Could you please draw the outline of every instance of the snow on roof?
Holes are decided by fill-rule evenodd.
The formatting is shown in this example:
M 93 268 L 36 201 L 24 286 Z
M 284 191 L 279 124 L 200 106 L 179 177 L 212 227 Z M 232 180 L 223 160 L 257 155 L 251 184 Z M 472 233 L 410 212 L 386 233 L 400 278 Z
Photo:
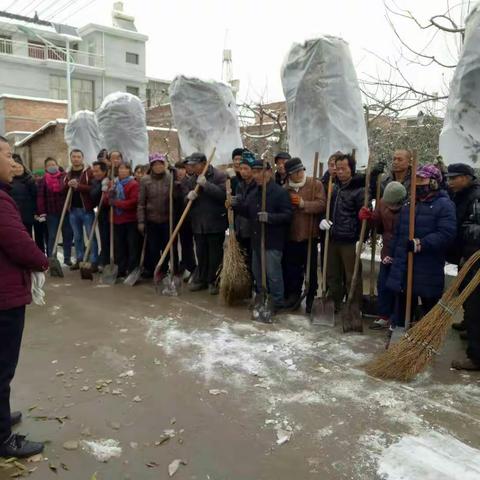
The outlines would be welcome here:
M 36 97 L 25 96 L 10 94 L 0 94 L 0 99 L 4 98 L 15 99 L 32 101 L 43 102 L 47 102 L 61 104 L 68 104 L 67 100 L 60 100 L 44 98 Z
M 94 32 L 103 32 L 122 37 L 129 38 L 145 42 L 148 41 L 148 36 L 138 32 L 134 31 L 111 26 L 100 25 L 94 23 L 90 23 L 78 29 L 81 36 L 84 36 Z
M 32 133 L 22 140 L 16 143 L 14 147 L 21 147 L 28 143 L 28 142 L 48 129 L 53 126 L 58 126 L 56 125 L 63 124 L 61 125 L 67 124 L 68 120 L 66 119 L 57 119 L 48 122 L 45 124 L 39 129 Z

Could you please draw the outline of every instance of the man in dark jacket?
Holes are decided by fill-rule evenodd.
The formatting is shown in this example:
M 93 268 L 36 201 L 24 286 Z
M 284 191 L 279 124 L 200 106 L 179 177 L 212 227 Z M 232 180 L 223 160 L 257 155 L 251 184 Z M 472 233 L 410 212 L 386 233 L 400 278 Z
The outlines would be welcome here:
M 225 232 L 228 225 L 225 205 L 226 195 L 226 175 L 210 165 L 205 175 L 202 174 L 207 161 L 206 156 L 202 153 L 193 153 L 186 162 L 192 166 L 194 175 L 189 180 L 185 188 L 189 190 L 185 199 L 193 201 L 191 212 L 192 229 L 194 234 L 198 264 L 198 275 L 195 275 L 195 281 L 190 284 L 189 291 L 200 291 L 208 288 L 210 294 L 214 295 L 218 294 L 217 274 L 223 258 L 223 245 L 225 238 Z M 198 195 L 194 190 L 198 184 L 200 188 Z
M 448 166 L 447 178 L 452 199 L 455 204 L 457 219 L 457 236 L 448 259 L 461 267 L 471 255 L 480 249 L 480 184 L 476 178 L 474 170 L 469 166 L 461 163 Z M 466 337 L 468 342 L 466 359 L 452 361 L 452 367 L 461 370 L 480 370 L 480 323 L 479 319 L 480 305 L 480 286 L 470 296 L 464 304 L 464 320 L 459 324 L 453 324 L 459 330 L 466 330 Z M 478 263 L 465 280 L 463 287 L 471 280 L 479 268 Z
M 32 271 L 45 271 L 48 267 L 48 262 L 45 256 L 38 248 L 27 232 L 23 224 L 17 206 L 8 193 L 13 175 L 11 150 L 6 138 L 0 137 L 0 298 L 0 457 L 11 457 L 24 458 L 40 453 L 43 449 L 43 444 L 25 440 L 24 436 L 13 434 L 11 430 L 12 424 L 18 423 L 21 419 L 21 414 L 12 415 L 10 409 L 10 384 L 14 376 L 18 361 L 25 319 L 25 306 L 31 302 L 31 281 L 30 277 Z
M 242 177 L 240 171 L 240 166 L 242 161 L 242 157 L 244 150 L 243 148 L 235 148 L 232 152 L 232 168 L 227 169 L 226 173 L 231 180 L 231 184 L 232 194 L 236 195 L 237 188 L 239 184 L 242 180 Z
M 455 207 L 445 191 L 440 189 L 442 176 L 438 168 L 430 164 L 417 169 L 417 179 L 415 221 L 415 236 L 414 240 L 409 240 L 409 218 L 410 204 L 408 203 L 402 208 L 391 246 L 392 263 L 386 286 L 396 294 L 396 301 L 395 312 L 392 319 L 393 326 L 404 326 L 407 277 L 407 261 L 409 252 L 414 252 L 413 277 L 413 305 L 416 306 L 418 297 L 421 299 L 423 316 L 438 302 L 444 290 L 444 269 L 447 252 L 456 235 L 456 222 Z
M 279 152 L 274 156 L 275 170 L 276 168 L 275 177 L 275 181 L 278 185 L 283 186 L 287 180 L 287 176 L 285 168 L 285 164 L 287 160 L 291 159 L 291 155 L 287 152 Z
M 356 163 L 351 154 L 336 156 L 336 180 L 332 197 L 331 210 L 331 221 L 321 220 L 320 229 L 326 231 L 330 236 L 330 241 L 327 271 L 327 281 L 330 294 L 334 301 L 336 313 L 340 311 L 344 297 L 349 290 L 353 275 L 356 253 L 356 244 L 359 239 L 361 227 L 361 223 L 358 217 L 359 212 L 363 205 L 365 193 L 365 176 L 356 174 Z M 360 301 L 362 294 L 361 272 L 355 293 L 355 300 Z
M 270 164 L 265 171 L 262 161 L 255 161 L 252 166 L 254 173 L 254 179 L 258 187 L 251 192 L 242 202 L 234 206 L 235 211 L 249 219 L 251 227 L 253 259 L 252 264 L 256 293 L 261 293 L 262 284 L 261 279 L 261 224 L 264 223 L 266 227 L 266 265 L 268 289 L 273 301 L 275 310 L 284 309 L 284 287 L 282 267 L 282 261 L 283 251 L 288 234 L 288 227 L 292 217 L 292 208 L 290 199 L 286 190 L 272 180 L 273 174 Z M 262 212 L 262 193 L 264 177 L 264 170 L 267 177 L 266 196 L 266 210 Z
M 394 151 L 391 170 L 383 179 L 381 185 L 381 190 L 382 194 L 386 187 L 390 182 L 395 181 L 402 183 L 408 192 L 410 191 L 411 179 L 411 170 L 412 154 L 410 150 L 404 149 L 399 149 Z M 377 173 L 382 173 L 383 170 Z

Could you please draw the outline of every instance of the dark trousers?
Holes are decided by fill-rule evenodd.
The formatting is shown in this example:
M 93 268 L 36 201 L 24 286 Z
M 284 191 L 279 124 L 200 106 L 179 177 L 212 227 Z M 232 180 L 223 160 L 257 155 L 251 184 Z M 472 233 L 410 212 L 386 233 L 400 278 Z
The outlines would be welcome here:
M 411 319 L 413 321 L 418 321 L 424 316 L 437 304 L 441 297 L 420 297 L 413 292 L 412 298 Z M 403 292 L 395 294 L 395 304 L 394 313 L 392 317 L 392 325 L 396 327 L 405 327 L 406 295 L 404 292 Z M 421 306 L 419 306 L 419 298 L 421 301 Z
M 296 297 L 300 297 L 302 292 L 303 283 L 306 275 L 308 254 L 308 240 L 299 242 L 288 241 L 285 246 L 282 261 L 282 265 L 284 281 L 285 298 Z M 317 272 L 318 260 L 318 252 L 317 239 L 312 240 L 312 248 L 310 268 L 310 286 L 307 294 L 310 298 L 314 298 L 318 289 L 318 276 Z
M 159 223 L 147 222 L 146 227 L 147 242 L 145 262 L 145 268 L 148 273 L 153 274 L 157 264 L 169 240 L 169 223 Z M 161 272 L 167 273 L 168 271 L 169 254 L 161 267 Z
M 187 270 L 192 273 L 194 272 L 197 266 L 195 257 L 194 244 L 194 238 L 191 226 L 190 224 L 184 224 L 180 230 L 180 239 L 181 253 L 180 270 Z
M 43 253 L 47 253 L 48 234 L 47 227 L 47 222 L 39 222 L 35 221 L 33 225 L 35 242 L 37 246 Z
M 109 210 L 105 209 L 100 212 L 98 223 L 100 237 L 101 251 L 99 257 L 99 264 L 104 266 L 110 263 L 110 233 Z
M 136 222 L 131 222 L 127 223 L 114 225 L 114 246 L 115 262 L 118 267 L 120 277 L 125 276 L 136 268 L 139 262 L 139 235 Z
M 272 298 L 276 308 L 284 306 L 284 285 L 282 267 L 282 258 L 283 252 L 279 250 L 266 250 L 265 255 L 267 286 L 268 292 Z M 255 280 L 255 290 L 257 294 L 262 292 L 262 279 L 261 256 L 261 250 L 253 249 L 252 269 Z
M 464 318 L 467 329 L 467 337 L 468 341 L 466 354 L 476 364 L 480 365 L 480 286 L 478 286 L 469 297 L 464 304 Z M 475 273 L 474 270 L 467 278 L 463 286 L 465 286 L 473 277 Z
M 395 305 L 395 292 L 387 288 L 386 285 L 391 266 L 380 263 L 379 273 L 377 280 L 378 301 L 377 305 L 379 318 L 387 319 L 391 317 L 394 311 Z
M 11 434 L 10 405 L 10 384 L 14 376 L 18 361 L 24 326 L 25 314 L 25 306 L 7 310 L 0 310 L 0 443 L 6 440 Z
M 223 246 L 225 238 L 225 233 L 215 233 L 213 234 L 194 234 L 196 251 L 198 262 L 198 275 L 195 280 L 196 282 L 204 284 L 215 284 L 216 282 L 218 271 L 223 259 Z

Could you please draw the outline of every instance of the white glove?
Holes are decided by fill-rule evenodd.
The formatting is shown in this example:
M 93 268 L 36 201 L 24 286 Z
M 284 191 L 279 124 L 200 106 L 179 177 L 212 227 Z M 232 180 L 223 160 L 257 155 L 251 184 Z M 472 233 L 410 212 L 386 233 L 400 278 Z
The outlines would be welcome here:
M 227 176 L 231 179 L 235 178 L 236 177 L 236 173 L 234 169 L 232 168 L 227 168 L 226 171 Z
M 258 221 L 262 223 L 268 223 L 268 212 L 263 211 L 259 211 L 257 215 L 258 215 Z
M 196 182 L 199 185 L 203 187 L 207 183 L 207 179 L 206 179 L 205 175 L 199 175 Z
M 38 223 L 42 223 L 46 221 L 46 216 L 47 215 L 43 214 L 39 216 L 35 215 L 34 218 Z
M 323 231 L 329 231 L 333 224 L 331 221 L 324 219 L 320 222 L 320 229 Z
M 42 272 L 31 272 L 31 290 L 33 302 L 37 305 L 45 305 L 45 292 L 43 291 L 43 287 L 45 283 L 45 274 Z
M 187 199 L 190 201 L 194 201 L 198 198 L 198 194 L 193 190 L 187 194 Z
M 101 183 L 102 185 L 101 189 L 103 193 L 104 192 L 107 192 L 109 189 L 110 179 L 108 178 L 104 178 Z

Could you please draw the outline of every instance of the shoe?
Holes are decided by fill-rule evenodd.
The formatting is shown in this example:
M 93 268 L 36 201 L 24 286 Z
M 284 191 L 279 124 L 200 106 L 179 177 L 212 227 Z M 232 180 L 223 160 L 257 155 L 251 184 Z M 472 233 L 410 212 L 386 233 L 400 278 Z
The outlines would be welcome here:
M 316 299 L 309 297 L 307 297 L 306 300 L 306 306 L 305 308 L 306 314 L 311 314 L 312 312 L 314 301 Z
M 302 297 L 301 299 L 301 295 L 294 294 L 294 295 L 289 296 L 285 301 L 284 308 L 285 310 L 296 311 L 300 308 Z
M 452 329 L 459 331 L 464 331 L 467 329 L 465 321 L 460 321 L 462 322 L 452 324 Z
M 72 266 L 72 263 L 70 259 L 66 259 L 65 261 L 64 259 L 64 265 L 70 267 Z
M 218 286 L 214 284 L 210 284 L 208 287 L 209 294 L 212 295 L 217 295 L 219 294 L 219 290 Z
M 184 270 L 184 271 L 182 275 L 182 279 L 184 283 L 188 283 L 190 279 L 192 276 L 192 272 L 188 271 L 189 270 Z
M 76 263 L 70 266 L 70 270 L 72 271 L 76 271 L 80 269 L 80 265 L 78 261 Z
M 468 340 L 468 336 L 466 331 L 461 331 L 459 335 L 459 336 L 461 340 L 466 340 L 464 341 Z
M 22 419 L 22 413 L 19 411 L 14 411 L 16 412 L 11 412 L 11 425 L 12 427 L 20 423 Z
M 38 454 L 42 452 L 44 448 L 43 443 L 28 441 L 25 436 L 20 435 L 16 434 L 12 434 L 5 442 L 0 445 L 0 457 L 9 458 L 13 457 L 18 458 L 27 458 Z
M 203 283 L 191 283 L 188 288 L 190 290 L 188 291 L 194 292 L 198 291 L 205 290 L 208 288 L 208 285 Z
M 94 273 L 92 274 L 99 273 L 99 269 L 98 265 L 94 264 L 92 264 L 91 268 L 91 272 Z
M 462 360 L 456 360 L 452 361 L 451 366 L 454 370 L 459 370 L 480 371 L 480 364 L 474 363 L 471 359 L 467 358 L 466 358 Z
M 373 330 L 379 330 L 388 328 L 389 324 L 388 320 L 380 318 L 380 319 L 375 320 L 370 326 L 369 328 Z

